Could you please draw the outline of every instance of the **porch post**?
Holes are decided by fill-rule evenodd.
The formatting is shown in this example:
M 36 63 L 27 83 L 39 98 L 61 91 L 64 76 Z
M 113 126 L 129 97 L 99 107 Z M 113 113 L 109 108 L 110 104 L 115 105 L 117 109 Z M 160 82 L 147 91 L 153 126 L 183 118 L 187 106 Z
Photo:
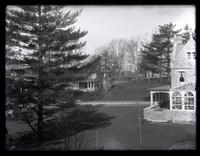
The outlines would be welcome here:
M 170 90 L 169 95 L 170 106 L 170 110 L 172 110 L 172 92 Z
M 186 110 L 185 109 L 184 96 L 184 92 L 181 92 L 181 98 L 182 110 Z
M 194 95 L 194 111 L 195 111 L 195 113 L 196 113 L 196 92 L 193 92 L 193 95 Z M 195 115 L 196 115 L 196 114 Z
M 166 97 L 165 99 L 166 96 L 166 93 L 163 93 L 163 101 L 165 102 Z
M 92 92 L 92 82 L 90 82 L 90 89 Z
M 88 87 L 89 89 L 89 84 L 90 83 L 86 82 L 87 86 L 87 90 L 89 90 Z
M 93 82 L 93 90 L 95 90 L 95 82 Z
M 150 94 L 151 106 L 153 106 L 153 91 L 150 91 Z
M 94 82 L 90 82 L 92 83 L 92 89 L 94 92 Z

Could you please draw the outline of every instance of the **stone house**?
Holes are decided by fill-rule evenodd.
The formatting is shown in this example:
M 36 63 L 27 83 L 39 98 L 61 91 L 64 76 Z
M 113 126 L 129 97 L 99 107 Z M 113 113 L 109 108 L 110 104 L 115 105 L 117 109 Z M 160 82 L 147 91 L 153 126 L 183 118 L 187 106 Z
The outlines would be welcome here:
M 151 106 L 144 109 L 144 117 L 146 120 L 157 121 L 161 121 L 184 122 L 190 122 L 195 121 L 196 107 L 196 90 L 195 92 L 196 80 L 196 43 L 192 36 L 192 33 L 190 33 L 190 38 L 187 43 L 184 43 L 181 34 L 177 35 L 174 40 L 173 49 L 171 56 L 171 85 L 162 86 L 155 88 L 150 88 L 151 102 Z

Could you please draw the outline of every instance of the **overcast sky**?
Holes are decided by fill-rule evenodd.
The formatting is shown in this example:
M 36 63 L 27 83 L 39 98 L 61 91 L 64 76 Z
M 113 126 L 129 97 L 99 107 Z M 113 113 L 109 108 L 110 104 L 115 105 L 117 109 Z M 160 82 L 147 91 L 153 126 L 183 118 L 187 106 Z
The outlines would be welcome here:
M 195 27 L 195 7 L 191 5 L 181 5 L 145 6 L 136 6 L 132 5 L 124 6 L 86 6 L 66 6 L 64 9 L 74 11 L 78 10 L 83 9 L 81 15 L 77 17 L 78 21 L 74 24 L 77 28 L 81 27 L 81 30 L 87 30 L 88 34 L 83 38 L 87 43 L 83 50 L 85 53 L 94 54 L 95 49 L 107 43 L 113 39 L 123 38 L 138 37 L 142 37 L 146 34 L 150 36 L 154 32 L 155 32 L 158 25 L 168 24 L 171 22 L 176 25 L 176 29 L 183 28 L 187 23 L 194 31 Z

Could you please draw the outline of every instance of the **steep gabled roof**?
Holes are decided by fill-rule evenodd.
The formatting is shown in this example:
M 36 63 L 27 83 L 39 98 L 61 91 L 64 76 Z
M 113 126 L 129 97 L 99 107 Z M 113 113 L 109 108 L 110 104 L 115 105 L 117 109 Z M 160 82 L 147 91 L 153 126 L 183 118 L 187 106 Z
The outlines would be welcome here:
M 174 54 L 173 53 L 174 58 L 172 59 L 172 63 L 171 68 L 191 68 L 189 67 L 194 68 L 195 66 L 195 60 L 193 60 L 189 61 L 187 58 L 187 51 L 194 51 L 196 50 L 194 38 L 193 40 L 192 36 L 186 44 L 176 45 L 175 48 L 173 52 Z
M 176 48 L 175 59 L 177 56 L 181 51 L 185 45 L 177 45 Z

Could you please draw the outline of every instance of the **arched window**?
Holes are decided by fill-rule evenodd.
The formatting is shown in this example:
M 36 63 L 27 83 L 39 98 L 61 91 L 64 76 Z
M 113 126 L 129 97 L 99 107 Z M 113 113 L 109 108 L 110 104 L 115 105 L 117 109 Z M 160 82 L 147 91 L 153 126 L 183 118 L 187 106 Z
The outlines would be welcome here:
M 176 91 L 175 91 L 172 96 L 172 106 L 173 104 L 172 108 L 175 109 L 182 109 L 182 96 L 180 92 Z
M 194 97 L 193 93 L 189 92 L 187 92 L 184 96 L 184 100 L 185 110 L 194 110 Z

